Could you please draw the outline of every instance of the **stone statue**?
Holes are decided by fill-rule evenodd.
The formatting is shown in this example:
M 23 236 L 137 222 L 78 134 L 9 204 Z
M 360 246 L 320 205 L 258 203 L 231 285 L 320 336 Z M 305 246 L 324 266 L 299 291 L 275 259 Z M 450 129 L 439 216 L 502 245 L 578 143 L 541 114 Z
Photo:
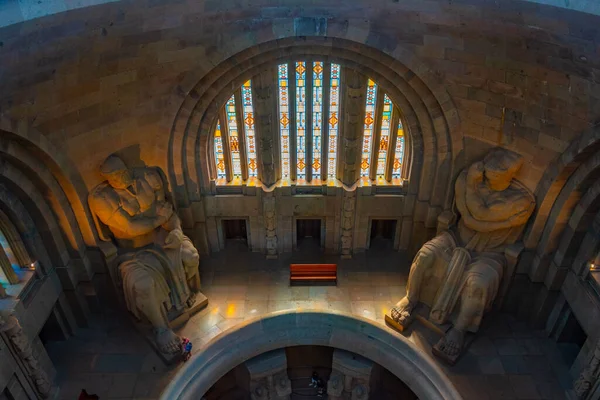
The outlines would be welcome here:
M 490 309 L 498 292 L 506 262 L 505 252 L 510 245 L 516 242 L 535 207 L 535 201 L 531 192 L 514 178 L 523 163 L 522 157 L 503 149 L 494 149 L 482 161 L 476 162 L 460 173 L 455 185 L 455 203 L 460 216 L 457 224 L 424 244 L 413 260 L 407 284 L 407 295 L 397 303 L 390 313 L 391 320 L 404 329 L 413 319 L 413 310 L 420 301 L 431 307 L 429 319 L 436 324 L 451 322 L 453 326 L 433 348 L 434 354 L 453 363 L 460 354 L 464 343 L 464 337 L 467 331 L 476 332 L 480 325 L 484 312 Z
M 14 316 L 0 313 L 0 333 L 5 333 L 16 354 L 22 362 L 27 373 L 40 397 L 44 399 L 51 397 L 53 386 L 45 371 L 40 366 L 36 357 L 34 356 L 30 342 L 23 330 L 18 320 Z
M 111 155 L 101 164 L 101 173 L 105 181 L 94 188 L 89 197 L 89 203 L 94 216 L 109 229 L 117 245 L 119 255 L 117 259 L 119 284 L 123 289 L 125 302 L 130 312 L 139 320 L 147 320 L 153 326 L 156 344 L 162 354 L 176 354 L 180 352 L 181 339 L 170 329 L 169 321 L 194 305 L 195 298 L 200 289 L 198 252 L 190 240 L 182 232 L 180 221 L 174 210 L 164 175 L 159 168 L 149 167 L 128 169 L 119 157 Z M 103 232 L 104 227 L 96 220 L 102 240 L 110 240 Z

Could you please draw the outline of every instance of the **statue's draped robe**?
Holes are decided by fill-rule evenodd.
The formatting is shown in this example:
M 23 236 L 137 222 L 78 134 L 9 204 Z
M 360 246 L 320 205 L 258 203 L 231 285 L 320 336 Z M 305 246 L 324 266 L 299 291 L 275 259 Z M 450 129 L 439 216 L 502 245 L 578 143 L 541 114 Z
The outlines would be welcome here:
M 164 306 L 164 319 L 168 322 L 167 311 L 173 308 L 177 310 L 183 309 L 191 294 L 187 281 L 181 255 L 181 245 L 174 249 L 162 248 L 167 232 L 160 227 L 143 236 L 134 237 L 112 225 L 109 229 L 120 244 L 119 256 L 117 263 L 127 307 L 137 318 L 142 318 L 143 304 L 136 304 L 136 299 L 140 297 L 136 290 L 136 283 L 149 278 L 154 282 L 151 295 L 157 301 Z M 158 203 L 164 203 L 166 199 L 165 187 L 166 183 L 158 168 L 147 167 L 132 169 L 133 179 L 132 185 L 126 189 L 115 189 L 107 183 L 100 184 L 94 191 L 92 198 L 92 204 L 101 200 L 106 204 L 110 204 L 112 211 L 122 209 L 134 218 L 151 217 L 155 215 Z M 139 242 L 150 243 L 140 248 L 136 247 Z M 183 241 L 192 244 L 188 237 L 183 236 Z
M 159 303 L 164 305 L 164 315 L 168 321 L 167 311 L 174 307 L 177 311 L 183 309 L 191 294 L 187 282 L 182 262 L 180 248 L 172 249 L 163 249 L 151 248 L 125 254 L 119 264 L 119 269 L 127 307 L 137 318 L 141 319 L 141 308 L 135 301 L 139 297 L 136 291 L 136 282 L 149 277 L 154 281 L 153 296 Z M 190 242 L 189 238 L 184 236 L 184 241 Z
M 477 232 L 470 229 L 460 219 L 457 227 L 453 230 L 443 232 L 431 240 L 425 243 L 415 258 L 419 257 L 419 253 L 426 251 L 434 254 L 433 268 L 424 273 L 433 274 L 426 280 L 428 284 L 421 284 L 419 299 L 426 304 L 431 307 L 430 318 L 433 322 L 441 324 L 448 322 L 455 324 L 458 310 L 456 306 L 465 290 L 476 287 L 479 292 L 470 297 L 471 304 L 477 309 L 477 313 L 469 325 L 468 330 L 474 332 L 478 330 L 484 313 L 490 309 L 497 294 L 501 283 L 506 261 L 503 251 L 507 245 L 516 242 L 523 229 L 524 225 L 488 232 Z M 512 184 L 523 187 L 519 182 L 514 180 Z M 466 243 L 461 243 L 460 238 L 466 238 Z M 469 285 L 476 280 L 478 285 Z M 458 247 L 466 251 L 455 251 Z

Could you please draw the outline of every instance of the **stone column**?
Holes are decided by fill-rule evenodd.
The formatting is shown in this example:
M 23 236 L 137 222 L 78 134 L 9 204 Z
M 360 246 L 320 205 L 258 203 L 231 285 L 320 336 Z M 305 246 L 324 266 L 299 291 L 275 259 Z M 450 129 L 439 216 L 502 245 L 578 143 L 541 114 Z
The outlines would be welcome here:
M 255 124 L 257 149 L 259 178 L 264 185 L 269 187 L 276 183 L 281 177 L 280 163 L 279 156 L 280 152 L 279 148 L 277 114 L 277 94 L 274 78 L 276 75 L 274 69 L 271 68 L 253 77 L 252 81 L 253 91 L 253 102 L 255 114 Z
M 7 244 L 11 249 L 20 267 L 30 267 L 32 262 L 32 261 L 19 234 L 11 222 L 6 214 L 0 211 L 0 240 L 5 239 Z
M 274 191 L 263 192 L 263 207 L 265 230 L 266 257 L 272 259 L 277 258 L 277 254 L 278 244 L 276 231 L 277 225 L 276 198 Z
M 574 382 L 573 389 L 576 399 L 588 400 L 592 398 L 591 394 L 593 388 L 599 384 L 600 378 L 600 339 L 596 345 L 588 364 L 584 368 L 577 380 Z
M 350 258 L 352 253 L 353 245 L 353 236 L 355 220 L 356 194 L 356 189 L 350 191 L 343 187 L 342 204 L 341 235 L 341 254 L 342 258 Z
M 327 384 L 327 393 L 330 400 L 367 400 L 369 397 L 371 372 L 373 368 L 373 363 L 369 360 L 352 353 L 337 349 L 333 352 L 332 371 L 330 378 Z
M 0 315 L 0 333 L 5 334 L 10 344 L 14 350 L 16 357 L 22 362 L 25 373 L 29 376 L 40 398 L 45 399 L 51 397 L 53 386 L 46 373 L 40 366 L 37 359 L 33 354 L 31 344 L 15 316 L 4 316 Z
M 9 284 L 15 284 L 19 283 L 19 279 L 12 267 L 10 260 L 3 247 L 0 245 L 0 268 L 3 274 L 7 279 Z
M 344 115 L 343 124 L 341 131 L 343 135 L 339 152 L 340 162 L 340 172 L 338 175 L 340 179 L 345 185 L 350 186 L 354 184 L 359 177 L 360 169 L 360 157 L 364 127 L 366 86 L 367 80 L 365 76 L 350 68 L 344 67 L 342 74 L 343 83 L 342 90 L 342 111 Z
M 246 366 L 249 372 L 250 378 L 250 392 L 252 400 L 289 400 L 291 395 L 291 383 L 287 374 L 287 359 L 284 349 L 280 349 L 262 354 L 246 362 Z

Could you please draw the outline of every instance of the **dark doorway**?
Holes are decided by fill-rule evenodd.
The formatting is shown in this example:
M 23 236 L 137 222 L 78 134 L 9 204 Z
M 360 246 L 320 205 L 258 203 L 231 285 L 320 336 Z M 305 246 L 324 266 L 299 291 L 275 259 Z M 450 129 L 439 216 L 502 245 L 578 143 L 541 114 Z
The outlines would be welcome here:
M 397 221 L 389 219 L 373 219 L 371 223 L 370 242 L 370 248 L 378 247 L 387 248 L 393 248 L 395 236 L 396 228 Z
M 587 339 L 587 335 L 572 312 L 568 312 L 565 320 L 563 320 L 563 325 L 562 329 L 557 336 L 557 346 L 560 351 L 566 365 L 572 365 Z
M 247 236 L 246 220 L 242 219 L 228 219 L 222 221 L 226 247 L 233 245 L 234 246 L 239 246 L 240 244 L 247 247 L 248 243 Z
M 304 249 L 306 250 L 313 249 L 317 249 L 321 247 L 321 219 L 296 219 L 297 227 L 297 248 L 300 250 Z

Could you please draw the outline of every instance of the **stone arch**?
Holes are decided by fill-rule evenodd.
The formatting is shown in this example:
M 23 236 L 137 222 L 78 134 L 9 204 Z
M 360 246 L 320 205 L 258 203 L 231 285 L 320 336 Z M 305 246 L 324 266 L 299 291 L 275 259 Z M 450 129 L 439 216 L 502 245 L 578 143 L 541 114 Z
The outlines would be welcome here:
M 69 265 L 69 253 L 65 244 L 62 233 L 52 211 L 42 195 L 31 181 L 15 167 L 8 162 L 4 161 L 0 166 L 0 182 L 4 183 L 5 188 L 15 195 L 22 202 L 25 207 L 33 216 L 37 230 L 41 235 L 50 255 L 52 266 L 57 267 L 63 267 Z
M 24 121 L 16 121 L 0 115 L 0 132 L 4 140 L 0 145 L 0 151 L 4 152 L 10 145 L 11 141 L 17 142 L 35 159 L 39 160 L 39 164 L 53 176 L 68 201 L 68 206 L 76 219 L 79 232 L 86 246 L 96 246 L 98 242 L 97 233 L 93 228 L 93 221 L 87 205 L 87 189 L 77 169 L 63 152 L 50 142 L 45 136 L 41 134 Z
M 47 274 L 52 268 L 52 261 L 44 241 L 33 218 L 28 210 L 18 197 L 2 183 L 0 183 L 0 211 L 7 216 L 11 223 L 13 223 L 16 229 L 22 238 L 27 248 L 30 252 L 29 255 L 37 261 L 42 274 Z
M 559 194 L 556 198 L 553 204 L 549 215 L 549 219 L 553 223 L 547 223 L 544 228 L 542 234 L 536 247 L 536 257 L 532 266 L 531 273 L 531 277 L 534 282 L 543 280 L 553 253 L 557 248 L 559 244 L 559 240 L 565 231 L 568 222 L 581 198 L 588 190 L 594 182 L 596 175 L 600 169 L 600 151 L 590 157 L 577 167 L 577 168 L 567 179 Z
M 241 363 L 253 357 L 268 351 L 295 345 L 321 345 L 354 352 L 381 365 L 405 383 L 419 398 L 447 400 L 461 398 L 452 384 L 435 363 L 428 358 L 404 337 L 367 319 L 340 313 L 308 311 L 282 311 L 246 321 L 218 336 L 212 340 L 179 371 L 162 394 L 161 399 L 169 400 L 195 398 L 199 398 L 219 379 L 226 373 Z
M 209 187 L 210 133 L 215 120 L 219 105 L 224 104 L 233 89 L 239 86 L 256 72 L 279 61 L 286 61 L 297 55 L 318 55 L 325 61 L 331 61 L 355 68 L 376 80 L 402 110 L 408 126 L 411 159 L 410 178 L 407 192 L 409 209 L 405 215 L 412 215 L 413 232 L 417 224 L 434 229 L 439 212 L 450 207 L 452 198 L 451 183 L 456 173 L 457 157 L 462 154 L 463 142 L 457 111 L 450 97 L 440 82 L 440 78 L 424 65 L 395 38 L 387 38 L 392 45 L 384 45 L 378 42 L 367 43 L 366 38 L 359 42 L 346 32 L 338 37 L 334 34 L 330 37 L 303 35 L 297 31 L 293 34 L 270 38 L 242 49 L 235 48 L 238 40 L 232 40 L 232 46 L 228 54 L 215 55 L 214 62 L 217 66 L 203 76 L 187 77 L 185 82 L 193 82 L 188 89 L 178 88 L 178 97 L 185 93 L 172 126 L 169 143 L 168 172 L 181 209 L 188 208 Z M 239 40 L 245 47 L 247 41 Z
M 85 254 L 86 248 L 81 231 L 68 199 L 52 173 L 46 167 L 41 160 L 35 157 L 25 148 L 18 142 L 5 139 L 0 142 L 0 157 L 4 158 L 9 161 L 25 175 L 34 185 L 40 189 L 52 210 L 69 245 L 69 249 L 74 257 L 82 258 L 86 264 L 89 264 Z
M 548 222 L 551 211 L 557 198 L 573 173 L 585 162 L 592 156 L 600 150 L 600 126 L 597 126 L 585 131 L 572 141 L 567 149 L 562 153 L 560 157 L 547 168 L 534 193 L 536 199 L 537 205 L 534 215 L 525 232 L 524 239 L 525 247 L 529 249 L 535 248 L 541 237 Z
M 19 232 L 9 216 L 0 209 L 0 231 L 6 240 L 9 248 L 11 249 L 15 259 L 20 267 L 29 267 L 32 263 L 32 259 Z

